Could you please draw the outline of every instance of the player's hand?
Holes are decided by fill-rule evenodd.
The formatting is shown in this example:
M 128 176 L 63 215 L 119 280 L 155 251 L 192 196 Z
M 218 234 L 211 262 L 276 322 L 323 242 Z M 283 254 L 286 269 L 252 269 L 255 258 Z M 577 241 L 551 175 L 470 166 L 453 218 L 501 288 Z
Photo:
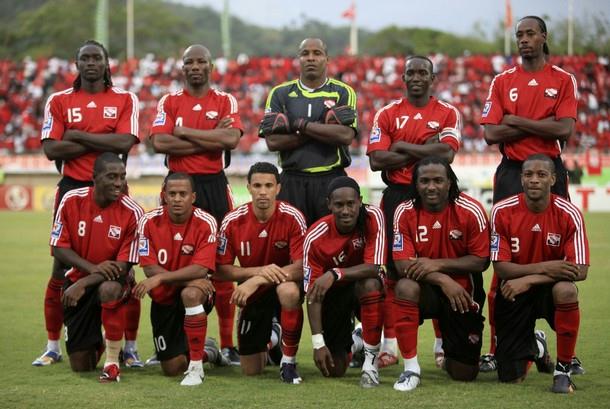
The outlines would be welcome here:
M 215 128 L 218 129 L 225 129 L 230 128 L 234 121 L 234 119 L 228 116 L 222 118 L 217 124 Z
M 257 290 L 259 286 L 257 280 L 249 279 L 241 284 L 234 290 L 230 300 L 230 303 L 234 304 L 240 307 L 244 307 L 247 303 L 248 298 Z
M 280 134 L 287 134 L 291 133 L 290 122 L 286 114 L 277 112 L 274 112 L 265 114 L 261 122 L 260 127 L 263 135 Z
M 456 312 L 464 313 L 469 311 L 471 306 L 475 304 L 472 298 L 468 292 L 459 284 L 455 281 L 451 279 L 444 281 L 441 285 L 442 290 L 449 300 L 452 310 Z
M 527 279 L 527 275 L 519 278 L 505 281 L 502 282 L 501 287 L 501 293 L 504 298 L 510 301 L 515 301 L 516 296 L 527 291 L 531 288 L 531 285 Z
M 66 307 L 71 307 L 76 306 L 81 297 L 85 294 L 85 287 L 81 286 L 78 281 L 77 282 L 68 287 L 62 294 L 62 304 Z
M 357 114 L 355 110 L 348 106 L 344 105 L 340 106 L 335 106 L 327 111 L 324 122 L 327 124 L 338 124 L 348 126 L 352 124 L 356 118 Z
M 69 141 L 76 141 L 80 133 L 80 131 L 73 129 L 69 129 L 65 131 L 62 137 L 62 140 Z
M 571 262 L 566 261 L 562 260 L 553 260 L 540 263 L 539 267 L 543 274 L 556 281 L 574 281 L 579 277 L 580 271 L 577 265 Z
M 193 287 L 199 289 L 207 298 L 206 302 L 210 300 L 216 290 L 213 283 L 210 279 L 206 277 L 207 278 L 199 278 L 188 281 L 183 285 L 186 287 Z
M 329 350 L 327 346 L 324 346 L 320 348 L 313 350 L 314 361 L 316 366 L 325 377 L 330 376 L 330 372 L 328 368 L 334 368 L 334 362 L 332 358 L 332 355 Z
M 138 299 L 142 299 L 148 292 L 157 287 L 161 284 L 160 275 L 155 275 L 138 282 L 132 290 L 132 294 Z
M 315 280 L 313 284 L 309 288 L 307 294 L 308 304 L 316 303 L 322 303 L 324 299 L 326 293 L 335 282 L 333 274 L 329 272 L 325 272 L 324 274 Z
M 91 274 L 98 274 L 103 276 L 105 280 L 115 280 L 119 278 L 121 274 L 122 269 L 119 263 L 115 261 L 110 260 L 106 260 L 96 265 Z
M 173 132 L 173 136 L 174 136 L 178 138 L 184 138 L 186 133 L 186 128 L 182 126 L 175 126 Z
M 436 260 L 424 257 L 413 259 L 413 263 L 409 265 L 404 276 L 413 280 L 418 281 L 424 278 L 428 274 L 435 272 L 439 272 L 440 268 L 440 263 Z
M 279 284 L 286 281 L 289 275 L 285 273 L 282 268 L 274 264 L 270 264 L 261 268 L 259 275 L 263 277 L 270 283 L 275 284 Z

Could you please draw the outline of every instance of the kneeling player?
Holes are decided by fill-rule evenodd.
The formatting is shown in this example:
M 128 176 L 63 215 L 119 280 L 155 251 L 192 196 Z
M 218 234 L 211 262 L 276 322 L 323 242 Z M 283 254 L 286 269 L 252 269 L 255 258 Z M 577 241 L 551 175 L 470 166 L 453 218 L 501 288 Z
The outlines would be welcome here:
M 298 384 L 302 381 L 296 369 L 296 355 L 303 325 L 302 297 L 301 293 L 303 240 L 306 229 L 305 219 L 301 212 L 289 204 L 275 200 L 281 188 L 278 169 L 270 163 L 258 162 L 251 167 L 248 174 L 248 190 L 252 197 L 252 202 L 242 205 L 225 216 L 220 229 L 216 279 L 240 282 L 232 297 L 232 302 L 242 307 L 238 322 L 238 340 L 242 372 L 247 375 L 261 374 L 267 360 L 267 345 L 271 334 L 273 317 L 279 314 L 282 328 L 280 374 L 282 381 L 292 384 Z M 232 265 L 236 257 L 239 261 L 239 266 Z
M 151 319 L 155 349 L 164 373 L 169 376 L 176 376 L 184 372 L 185 376 L 180 385 L 189 386 L 201 384 L 204 379 L 203 362 L 209 362 L 219 365 L 229 365 L 212 340 L 206 342 L 207 316 L 213 306 L 214 287 L 208 277 L 208 272 L 215 269 L 216 235 L 216 223 L 214 217 L 199 208 L 192 207 L 195 197 L 192 178 L 184 173 L 175 173 L 167 176 L 163 191 L 166 204 L 145 214 L 139 224 L 139 250 L 141 265 L 147 278 L 136 285 L 133 291 L 136 296 L 141 298 L 148 292 L 152 298 L 151 309 Z
M 399 347 L 404 360 L 404 371 L 393 387 L 399 391 L 411 391 L 419 385 L 421 372 L 417 357 L 418 326 L 427 318 L 436 318 L 442 334 L 442 343 L 444 351 L 444 366 L 451 378 L 463 381 L 472 381 L 478 375 L 483 325 L 481 307 L 484 301 L 481 274 L 489 266 L 489 233 L 487 216 L 480 203 L 459 191 L 455 174 L 444 158 L 428 157 L 418 162 L 414 168 L 412 181 L 408 193 L 410 199 L 400 204 L 395 213 L 393 255 L 400 279 L 395 288 L 395 302 L 396 330 Z
M 64 264 L 70 266 L 62 297 L 64 308 L 64 322 L 66 329 L 66 346 L 73 371 L 94 371 L 104 345 L 99 326 L 104 326 L 105 336 L 106 360 L 100 382 L 116 382 L 120 381 L 119 356 L 125 324 L 125 307 L 129 297 L 127 274 L 133 264 L 138 262 L 137 245 L 137 223 L 143 212 L 140 206 L 122 192 L 125 185 L 125 165 L 115 153 L 103 153 L 96 159 L 93 170 L 94 186 L 75 189 L 65 194 L 57 210 L 50 242 L 55 257 Z
M 536 318 L 545 318 L 557 335 L 557 363 L 555 367 L 552 391 L 558 393 L 569 393 L 574 391 L 570 368 L 578 333 L 580 320 L 576 282 L 586 278 L 589 264 L 589 248 L 582 214 L 572 203 L 550 192 L 556 180 L 555 164 L 547 155 L 535 154 L 526 159 L 522 165 L 521 181 L 524 192 L 499 202 L 492 209 L 492 224 L 491 257 L 496 272 L 501 281 L 496 294 L 495 315 L 497 342 L 496 354 L 499 380 L 503 382 L 520 382 L 525 378 L 529 362 L 538 354 L 534 329 Z
M 377 207 L 363 204 L 357 182 L 349 177 L 343 176 L 333 179 L 329 185 L 327 200 L 331 214 L 320 219 L 309 228 L 304 242 L 304 280 L 308 303 L 308 314 L 311 330 L 315 364 L 324 376 L 339 377 L 344 375 L 348 366 L 351 347 L 354 314 L 359 315 L 362 325 L 365 355 L 360 383 L 363 388 L 379 386 L 377 359 L 379 352 L 383 319 L 383 275 L 386 259 L 385 226 L 382 211 Z

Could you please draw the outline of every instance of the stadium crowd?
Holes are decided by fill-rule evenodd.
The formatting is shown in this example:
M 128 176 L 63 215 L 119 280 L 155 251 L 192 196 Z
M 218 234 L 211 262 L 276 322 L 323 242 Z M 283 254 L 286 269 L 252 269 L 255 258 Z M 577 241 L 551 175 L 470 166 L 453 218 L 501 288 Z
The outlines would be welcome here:
M 40 152 L 40 131 L 45 101 L 51 93 L 70 87 L 77 74 L 74 62 L 57 58 L 26 59 L 22 61 L 0 60 L 0 152 L 7 154 Z M 262 117 L 265 99 L 273 85 L 298 77 L 298 60 L 290 57 L 252 57 L 242 54 L 234 60 L 216 58 L 212 82 L 237 98 L 245 132 L 238 147 L 241 152 L 266 151 L 266 145 L 257 138 L 257 128 Z M 435 94 L 438 98 L 454 105 L 461 111 L 463 122 L 463 150 L 471 152 L 480 152 L 496 148 L 488 147 L 483 138 L 483 129 L 478 123 L 489 84 L 494 75 L 511 66 L 514 62 L 500 55 L 490 56 L 475 55 L 452 58 L 439 54 L 431 56 L 436 68 Z M 550 62 L 576 75 L 580 96 L 576 134 L 568 143 L 569 149 L 584 149 L 593 146 L 606 151 L 610 148 L 610 122 L 608 114 L 610 103 L 610 61 L 607 57 L 588 54 L 583 56 L 552 56 Z M 350 84 L 358 95 L 360 137 L 354 144 L 355 153 L 364 151 L 374 113 L 390 101 L 403 95 L 405 88 L 400 76 L 404 69 L 404 61 L 398 57 L 338 56 L 330 59 L 329 75 Z M 181 60 L 175 58 L 159 59 L 150 54 L 143 58 L 120 62 L 111 59 L 114 85 L 137 93 L 140 101 L 140 137 L 147 136 L 155 115 L 157 102 L 162 95 L 181 88 Z M 151 151 L 148 144 L 137 145 L 138 152 Z

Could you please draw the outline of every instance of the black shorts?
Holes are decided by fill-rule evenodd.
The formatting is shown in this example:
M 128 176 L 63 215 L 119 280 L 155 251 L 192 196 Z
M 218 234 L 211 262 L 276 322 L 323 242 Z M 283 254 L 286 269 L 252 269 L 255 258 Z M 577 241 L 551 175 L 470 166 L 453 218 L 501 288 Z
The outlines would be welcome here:
M 333 285 L 325 295 L 322 307 L 322 326 L 325 343 L 328 348 L 333 355 L 337 355 L 350 353 L 353 342 L 352 337 L 352 332 L 354 328 L 354 318 L 359 316 L 360 312 L 360 305 L 355 294 L 355 282 L 343 285 Z
M 521 182 L 521 172 L 523 161 L 516 161 L 503 157 L 496 170 L 494 178 L 493 199 L 494 204 L 509 197 L 523 192 L 523 188 Z M 568 183 L 568 174 L 561 157 L 553 158 L 556 170 L 556 183 L 551 189 L 552 193 L 559 195 L 569 200 Z
M 64 307 L 64 318 L 66 349 L 69 355 L 74 352 L 94 349 L 98 350 L 103 343 L 103 339 L 101 331 L 102 322 L 101 319 L 101 305 L 98 291 L 99 285 L 87 287 L 84 294 L 79 300 L 76 306 L 70 307 Z M 119 281 L 123 286 L 123 294 L 122 301 L 128 302 L 131 287 L 127 283 L 127 279 L 123 276 Z M 71 280 L 65 280 L 63 290 L 64 291 L 73 284 Z
M 399 279 L 397 275 L 393 260 L 393 246 L 393 223 L 395 210 L 403 201 L 407 200 L 407 186 L 395 184 L 388 186 L 383 192 L 381 203 L 381 207 L 385 218 L 387 242 L 387 262 L 386 266 L 388 279 L 396 281 Z
M 322 217 L 330 213 L 327 203 L 327 190 L 328 186 L 333 179 L 337 177 L 347 175 L 343 169 L 337 169 L 332 171 L 320 173 L 311 173 L 291 171 L 283 171 L 281 175 L 281 189 L 278 195 L 278 199 L 289 203 L 299 209 L 304 214 L 308 227 Z
M 242 308 L 239 314 L 237 328 L 237 332 L 239 351 L 240 355 L 250 355 L 267 351 L 267 345 L 270 339 L 272 328 L 272 320 L 274 316 L 277 316 L 280 310 L 280 306 L 275 286 L 266 291 L 251 303 Z
M 153 334 L 153 342 L 157 356 L 160 361 L 168 360 L 180 355 L 184 355 L 188 356 L 188 344 L 184 328 L 185 308 L 181 299 L 181 292 L 177 290 L 174 303 L 169 305 L 161 304 L 151 301 L 150 317 Z M 213 302 L 204 305 L 204 309 L 206 314 L 210 313 L 213 307 Z
M 498 364 L 498 376 L 500 381 L 509 382 L 525 375 L 527 368 L 527 362 L 534 359 L 538 351 L 534 332 L 536 319 L 544 317 L 553 330 L 555 309 L 552 293 L 553 284 L 535 286 L 530 290 L 515 297 L 515 301 L 509 301 L 502 296 L 499 284 L 495 299 L 495 311 L 494 315 L 496 328 L 497 345 L 495 354 Z
M 93 181 L 81 181 L 65 176 L 63 176 L 60 180 L 57 185 L 55 196 L 54 206 L 53 211 L 53 218 L 55 218 L 55 215 L 61 201 L 64 196 L 68 191 L 80 188 L 93 186 Z
M 419 308 L 420 314 L 420 325 L 427 319 L 437 318 L 442 335 L 443 349 L 446 357 L 467 365 L 478 365 L 482 344 L 482 337 L 484 318 L 482 314 L 482 304 L 477 311 L 470 311 L 463 314 L 452 310 L 450 302 L 439 286 L 422 283 L 421 287 Z

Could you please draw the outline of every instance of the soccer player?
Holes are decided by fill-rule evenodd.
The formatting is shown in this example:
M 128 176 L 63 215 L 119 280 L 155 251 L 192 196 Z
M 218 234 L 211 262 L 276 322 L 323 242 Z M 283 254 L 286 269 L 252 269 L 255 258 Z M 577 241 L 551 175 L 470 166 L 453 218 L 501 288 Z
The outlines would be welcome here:
M 276 199 L 281 188 L 278 169 L 270 163 L 260 162 L 253 165 L 248 172 L 248 190 L 252 197 L 252 201 L 235 209 L 224 218 L 220 229 L 216 279 L 236 281 L 240 283 L 233 295 L 232 302 L 242 307 L 238 322 L 238 338 L 242 372 L 247 375 L 261 374 L 267 360 L 267 344 L 270 338 L 274 316 L 279 315 L 282 329 L 281 340 L 282 357 L 280 364 L 280 376 L 282 381 L 291 384 L 299 384 L 302 380 L 297 371 L 296 358 L 303 322 L 301 286 L 303 276 L 302 261 L 304 235 L 307 227 L 302 213 L 294 207 Z M 235 258 L 239 261 L 239 266 L 233 265 Z
M 544 153 L 553 159 L 556 171 L 556 182 L 552 188 L 552 192 L 569 200 L 568 193 L 567 172 L 560 155 L 562 147 L 574 130 L 577 111 L 577 87 L 575 77 L 562 69 L 546 62 L 549 52 L 547 41 L 547 28 L 545 22 L 537 16 L 526 16 L 517 23 L 515 35 L 522 63 L 497 75 L 491 83 L 480 122 L 485 127 L 485 138 L 488 144 L 498 144 L 502 155 L 502 159 L 496 171 L 494 181 L 493 202 L 497 203 L 501 200 L 523 191 L 520 180 L 523 161 L 530 155 L 537 153 Z M 491 353 L 482 357 L 481 368 L 485 371 L 493 371 L 496 365 L 493 356 L 495 345 L 493 314 L 494 300 L 498 279 L 494 273 L 488 300 L 491 332 Z M 543 371 L 552 371 L 552 363 L 549 359 L 536 360 L 538 368 Z M 576 358 L 574 367 L 579 371 L 584 371 Z M 544 343 L 544 334 L 539 331 L 539 342 Z
M 94 186 L 75 189 L 65 194 L 57 210 L 50 241 L 55 258 L 70 268 L 66 274 L 67 279 L 63 288 L 62 301 L 64 308 L 64 321 L 66 329 L 66 346 L 72 370 L 77 372 L 94 370 L 105 343 L 106 358 L 102 374 L 99 378 L 101 382 L 120 382 L 119 357 L 125 324 L 125 308 L 130 289 L 127 275 L 132 265 L 138 263 L 138 246 L 137 223 L 143 212 L 140 206 L 128 196 L 122 193 L 125 186 L 125 165 L 116 154 L 107 152 L 98 156 L 94 163 L 93 172 Z M 104 329 L 104 340 L 100 330 L 100 324 Z
M 301 42 L 298 52 L 300 67 L 300 78 L 286 82 L 272 89 L 267 99 L 264 116 L 259 129 L 259 136 L 264 138 L 269 150 L 279 153 L 279 163 L 282 168 L 281 181 L 282 189 L 278 197 L 296 207 L 304 214 L 308 225 L 329 213 L 325 198 L 327 186 L 335 177 L 346 174 L 344 170 L 351 162 L 349 147 L 357 133 L 356 95 L 353 89 L 345 83 L 327 76 L 328 53 L 326 44 L 318 38 L 307 38 Z
M 193 386 L 201 384 L 204 379 L 203 361 L 221 365 L 229 363 L 211 340 L 206 343 L 207 317 L 213 306 L 214 287 L 207 275 L 215 270 L 217 225 L 214 217 L 193 205 L 196 200 L 193 180 L 188 174 L 177 172 L 167 176 L 163 185 L 164 205 L 145 214 L 141 220 L 138 228 L 140 235 L 139 245 L 140 263 L 147 278 L 136 285 L 132 292 L 140 299 L 149 293 L 152 299 L 151 308 L 151 318 L 155 350 L 165 376 L 176 376 L 184 372 L 183 386 Z
M 384 267 L 386 260 L 385 225 L 382 212 L 378 207 L 363 204 L 357 182 L 351 178 L 342 176 L 335 179 L 329 184 L 327 198 L 330 215 L 323 217 L 309 228 L 304 241 L 304 286 L 307 293 L 308 316 L 311 329 L 315 364 L 324 376 L 339 377 L 345 374 L 353 341 L 352 334 L 354 315 L 358 316 L 362 324 L 365 357 L 362 369 L 360 384 L 364 389 L 379 386 L 378 358 L 383 320 L 383 285 Z
M 589 262 L 589 250 L 583 218 L 578 208 L 562 197 L 551 193 L 552 186 L 557 180 L 554 161 L 545 154 L 535 154 L 524 160 L 521 181 L 524 192 L 501 201 L 493 207 L 491 217 L 492 234 L 491 245 L 491 259 L 500 282 L 497 288 L 495 311 L 495 318 L 497 341 L 496 354 L 499 380 L 503 382 L 519 382 L 525 379 L 529 361 L 539 354 L 534 333 L 536 318 L 545 318 L 557 335 L 557 362 L 554 372 L 552 391 L 556 393 L 570 393 L 574 390 L 570 369 L 578 334 L 580 319 L 576 282 L 586 279 Z
M 112 152 L 122 154 L 126 163 L 126 156 L 133 145 L 139 143 L 138 134 L 138 100 L 134 94 L 113 86 L 111 78 L 108 54 L 103 45 L 93 40 L 88 40 L 77 50 L 75 62 L 78 74 L 71 88 L 51 95 L 46 102 L 44 121 L 41 134 L 42 148 L 48 159 L 55 161 L 62 175 L 55 194 L 54 215 L 64 195 L 70 190 L 93 185 L 93 167 L 95 159 L 103 152 Z M 64 275 L 67 268 L 54 258 L 51 277 L 48 283 L 45 295 L 44 315 L 48 338 L 46 350 L 40 357 L 33 361 L 33 366 L 45 366 L 60 361 L 62 356 L 59 344 L 60 333 L 63 320 L 63 310 L 61 300 L 61 290 L 65 279 Z M 128 313 L 130 317 L 128 342 L 124 351 L 124 358 L 129 365 L 141 366 L 136 350 L 135 341 L 139 319 L 139 302 L 131 301 Z
M 411 391 L 419 385 L 421 372 L 417 357 L 418 326 L 427 318 L 436 318 L 441 331 L 445 356 L 444 367 L 452 379 L 463 381 L 473 381 L 478 374 L 484 320 L 481 309 L 486 297 L 481 282 L 473 278 L 473 274 L 481 274 L 489 265 L 489 232 L 487 216 L 481 204 L 459 190 L 456 176 L 446 160 L 436 157 L 430 157 L 420 160 L 414 167 L 413 178 L 408 191 L 409 199 L 398 206 L 394 220 L 394 232 L 393 249 L 397 272 L 400 278 L 395 287 L 395 326 L 399 346 L 404 362 L 404 371 L 394 385 L 394 389 L 400 391 Z
M 402 78 L 406 86 L 405 97 L 388 104 L 376 113 L 367 148 L 371 170 L 382 171 L 382 178 L 387 185 L 383 193 L 381 204 L 384 213 L 389 246 L 391 246 L 392 224 L 396 207 L 407 198 L 407 188 L 410 184 L 415 163 L 420 159 L 432 155 L 444 158 L 451 163 L 460 146 L 461 136 L 461 120 L 459 112 L 455 107 L 432 96 L 432 84 L 435 78 L 433 64 L 428 58 L 421 56 L 413 56 L 406 59 L 404 72 Z M 397 362 L 393 310 L 394 286 L 399 278 L 394 268 L 391 249 L 389 249 L 387 291 L 385 302 L 384 344 L 379 366 L 383 367 Z M 436 343 L 435 348 L 437 358 L 441 358 L 442 350 L 440 343 Z
M 210 80 L 214 65 L 209 50 L 201 45 L 191 45 L 185 51 L 182 58 L 185 87 L 179 91 L 163 96 L 158 104 L 158 111 L 151 130 L 152 143 L 156 152 L 167 154 L 168 173 L 181 172 L 189 174 L 194 179 L 196 198 L 194 205 L 212 214 L 219 225 L 227 212 L 232 209 L 233 203 L 227 179 L 223 169 L 230 163 L 230 151 L 236 147 L 243 132 L 236 99 L 231 95 L 211 87 Z M 234 286 L 230 281 L 213 283 L 216 289 L 216 298 L 215 305 L 219 320 L 221 349 L 234 365 L 239 365 L 239 357 L 233 342 L 233 331 L 235 308 L 230 302 Z

